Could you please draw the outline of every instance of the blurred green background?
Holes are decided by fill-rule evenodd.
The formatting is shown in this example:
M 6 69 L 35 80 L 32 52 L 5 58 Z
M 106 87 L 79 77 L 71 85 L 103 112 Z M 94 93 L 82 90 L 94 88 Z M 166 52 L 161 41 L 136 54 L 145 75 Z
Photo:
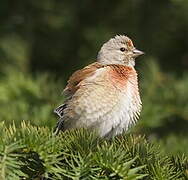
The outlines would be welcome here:
M 135 128 L 131 129 L 131 133 L 141 134 L 145 134 L 150 141 L 159 143 L 162 151 L 167 152 L 171 154 L 184 153 L 188 154 L 188 44 L 188 0 L 159 0 L 155 1 L 147 0 L 121 0 L 117 1 L 107 0 L 89 0 L 75 1 L 65 0 L 61 1 L 55 0 L 19 0 L 15 1 L 5 0 L 0 0 L 0 7 L 0 115 L 0 121 L 5 121 L 7 125 L 13 122 L 19 127 L 21 120 L 30 121 L 33 125 L 54 127 L 57 121 L 53 111 L 56 106 L 63 102 L 63 97 L 61 93 L 69 76 L 76 70 L 94 61 L 98 51 L 103 43 L 116 34 L 124 34 L 130 36 L 137 48 L 144 51 L 146 55 L 138 59 L 136 67 L 139 73 L 139 77 L 140 91 L 143 103 L 143 110 L 139 121 Z

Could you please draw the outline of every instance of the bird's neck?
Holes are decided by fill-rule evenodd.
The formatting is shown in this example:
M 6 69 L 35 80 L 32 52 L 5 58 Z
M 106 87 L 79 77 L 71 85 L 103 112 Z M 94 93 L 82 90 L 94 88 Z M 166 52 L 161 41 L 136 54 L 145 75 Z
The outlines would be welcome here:
M 111 59 L 101 58 L 97 58 L 97 62 L 103 65 L 120 65 L 127 66 L 133 68 L 134 68 L 135 64 L 135 61 L 133 60 L 131 60 L 127 62 L 125 61 L 126 62 L 122 61 L 118 61 L 117 59 Z

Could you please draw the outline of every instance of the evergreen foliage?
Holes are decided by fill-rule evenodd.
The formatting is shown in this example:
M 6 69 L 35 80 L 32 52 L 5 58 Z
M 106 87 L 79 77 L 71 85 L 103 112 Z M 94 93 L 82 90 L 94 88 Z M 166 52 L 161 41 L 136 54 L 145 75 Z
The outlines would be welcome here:
M 0 174 L 2 180 L 17 179 L 33 179 L 37 178 L 58 179 L 124 179 L 128 180 L 143 179 L 169 180 L 172 179 L 184 179 L 188 178 L 187 169 L 188 171 L 188 159 L 184 156 L 170 157 L 161 153 L 160 148 L 153 144 L 147 142 L 147 140 L 142 136 L 124 134 L 109 140 L 105 139 L 100 139 L 95 132 L 89 132 L 83 129 L 64 132 L 58 136 L 54 136 L 52 131 L 49 128 L 33 126 L 23 121 L 20 126 L 20 128 L 16 128 L 14 124 L 8 127 L 2 122 L 0 126 L 1 133 L 0 148 Z

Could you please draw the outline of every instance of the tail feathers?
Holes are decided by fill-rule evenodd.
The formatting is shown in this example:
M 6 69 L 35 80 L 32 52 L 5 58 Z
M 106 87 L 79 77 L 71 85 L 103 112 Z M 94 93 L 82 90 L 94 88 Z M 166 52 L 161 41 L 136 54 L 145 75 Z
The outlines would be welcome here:
M 64 123 L 63 118 L 60 118 L 55 128 L 54 133 L 56 135 L 58 135 L 61 130 L 63 131 L 64 127 L 63 125 Z
M 55 135 L 59 134 L 60 131 L 64 129 L 63 125 L 64 123 L 63 116 L 64 112 L 63 112 L 66 107 L 66 104 L 63 104 L 61 105 L 54 110 L 54 114 L 55 112 L 60 118 L 55 128 L 54 133 Z
M 66 104 L 63 104 L 61 105 L 54 110 L 54 114 L 55 112 L 60 118 L 63 117 L 63 111 L 66 107 Z

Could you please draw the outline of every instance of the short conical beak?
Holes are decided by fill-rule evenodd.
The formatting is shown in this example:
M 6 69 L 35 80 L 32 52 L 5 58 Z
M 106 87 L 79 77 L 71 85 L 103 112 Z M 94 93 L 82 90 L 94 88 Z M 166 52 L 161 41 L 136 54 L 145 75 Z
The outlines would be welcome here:
M 133 51 L 133 57 L 135 58 L 139 56 L 144 54 L 145 53 L 139 50 L 135 49 Z

